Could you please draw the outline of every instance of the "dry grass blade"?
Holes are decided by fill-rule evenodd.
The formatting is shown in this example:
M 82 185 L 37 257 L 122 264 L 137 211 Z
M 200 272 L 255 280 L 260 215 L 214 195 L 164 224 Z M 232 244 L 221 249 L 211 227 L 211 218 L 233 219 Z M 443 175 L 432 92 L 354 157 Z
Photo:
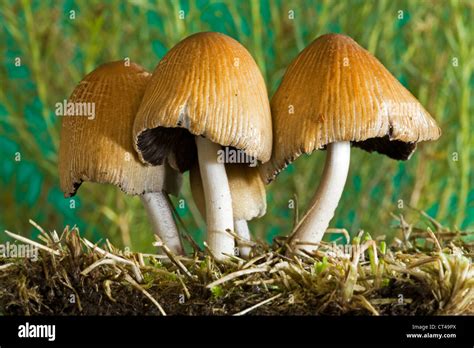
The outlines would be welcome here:
M 261 260 L 265 258 L 266 256 L 264 253 L 263 255 L 259 255 L 247 261 L 242 267 L 242 269 L 244 269 L 248 268 L 256 263 L 256 262 Z
M 326 233 L 331 234 L 342 234 L 346 238 L 346 242 L 349 243 L 350 241 L 350 235 L 346 228 L 328 228 L 326 231 Z
M 163 316 L 165 316 L 167 315 L 163 308 L 162 307 L 146 290 L 142 287 L 132 278 L 128 275 L 126 273 L 125 278 L 126 282 L 127 281 L 133 286 L 144 294 L 158 309 Z
M 112 259 L 109 259 L 106 258 L 99 260 L 89 266 L 80 273 L 84 276 L 91 272 L 92 270 L 101 265 L 105 265 L 116 264 L 116 261 Z
M 257 245 L 257 243 L 253 241 L 245 239 L 244 239 L 236 233 L 233 231 L 228 230 L 227 233 L 228 233 L 236 239 L 240 244 L 240 245 L 245 246 L 253 247 L 253 246 Z
M 188 288 L 187 287 L 185 283 L 181 277 L 178 277 L 178 279 L 185 293 L 187 299 L 190 299 L 191 297 L 191 295 Z
M 36 223 L 36 222 L 31 219 L 29 219 L 29 223 L 34 227 L 40 232 L 40 236 L 38 237 L 42 237 L 41 239 L 46 242 L 46 243 L 51 242 L 51 237 L 54 235 L 50 235 L 45 232 L 43 228 Z M 56 242 L 57 242 L 57 240 L 53 240 Z
M 115 298 L 112 296 L 112 292 L 110 284 L 112 283 L 112 281 L 108 279 L 106 280 L 105 280 L 103 284 L 106 296 L 113 302 L 115 303 L 117 302 Z
M 224 283 L 236 278 L 238 278 L 244 275 L 248 275 L 248 274 L 265 272 L 269 271 L 269 267 L 257 267 L 255 268 L 247 269 L 238 271 L 228 274 L 225 276 L 211 283 L 206 286 L 208 289 L 213 288 L 213 287 Z
M 154 246 L 158 246 L 162 248 L 163 249 L 170 260 L 191 279 L 195 279 L 194 278 L 193 276 L 185 266 L 172 252 L 162 241 L 159 237 L 159 236 L 155 235 L 156 240 L 157 238 L 157 243 L 154 243 Z
M 96 245 L 92 244 L 89 240 L 83 239 L 83 241 L 87 246 L 103 255 L 120 263 L 122 263 L 131 266 L 133 271 L 136 278 L 139 283 L 143 282 L 143 277 L 137 264 L 129 260 L 106 251 L 102 249 Z
M 441 251 L 442 249 L 442 248 L 438 239 L 430 228 L 428 226 L 427 231 L 427 232 L 435 244 L 437 248 L 438 251 Z
M 355 294 L 354 299 L 358 301 L 366 308 L 375 316 L 379 316 L 380 315 L 379 313 L 373 306 L 364 296 L 360 295 L 356 295 Z
M 438 260 L 438 257 L 426 257 L 419 260 L 417 261 L 409 264 L 407 268 L 409 269 L 418 267 L 425 264 L 435 262 Z
M 0 265 L 0 271 L 5 270 L 10 267 L 16 264 L 12 263 L 6 263 L 8 264 Z
M 246 309 L 235 314 L 233 315 L 236 316 L 241 316 L 246 314 L 257 308 L 270 302 L 282 296 L 282 294 L 281 293 L 254 305 Z
M 5 230 L 5 233 L 11 237 L 20 241 L 34 246 L 40 249 L 57 256 L 61 255 L 60 251 L 58 250 L 54 250 L 48 247 L 36 242 L 22 236 L 16 234 L 9 231 Z

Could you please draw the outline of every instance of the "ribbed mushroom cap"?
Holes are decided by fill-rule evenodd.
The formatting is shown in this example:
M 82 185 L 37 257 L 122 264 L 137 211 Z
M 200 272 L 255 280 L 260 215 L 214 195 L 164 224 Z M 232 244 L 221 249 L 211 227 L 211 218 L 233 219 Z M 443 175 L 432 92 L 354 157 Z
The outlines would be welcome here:
M 327 34 L 318 38 L 301 52 L 288 68 L 278 89 L 271 102 L 274 136 L 272 160 L 262 167 L 263 175 L 269 183 L 287 165 L 304 153 L 310 153 L 314 150 L 323 148 L 330 143 L 340 141 L 351 141 L 353 145 L 370 152 L 376 151 L 397 160 L 407 160 L 414 151 L 417 142 L 437 139 L 441 132 L 435 121 L 417 100 L 375 57 L 349 37 L 337 34 Z
M 154 167 L 142 165 L 133 147 L 132 132 L 133 122 L 146 86 L 150 74 L 140 66 L 132 63 L 127 67 L 124 61 L 118 61 L 104 64 L 86 76 L 77 86 L 69 99 L 67 103 L 89 103 L 95 107 L 95 117 L 90 119 L 85 116 L 62 116 L 61 140 L 59 154 L 59 166 L 60 186 L 66 197 L 74 195 L 83 181 L 114 184 L 129 194 L 139 194 L 158 191 L 164 189 L 170 193 L 178 194 L 181 181 L 180 174 L 165 166 Z
M 271 115 L 266 87 L 259 68 L 250 54 L 240 43 L 221 33 L 205 32 L 193 35 L 183 40 L 170 50 L 157 66 L 148 85 L 135 122 L 133 131 L 135 147 L 142 161 L 152 164 L 161 164 L 172 152 L 176 158 L 177 165 L 181 171 L 189 170 L 196 159 L 196 149 L 193 135 L 202 135 L 217 144 L 234 147 L 263 162 L 268 161 L 271 155 L 272 137 Z
M 229 183 L 229 187 L 231 192 L 232 204 L 234 220 L 244 220 L 248 221 L 263 216 L 266 212 L 266 191 L 262 180 L 256 167 L 250 167 L 245 164 L 226 164 L 226 171 Z M 196 164 L 190 171 L 190 182 L 193 198 L 202 216 L 206 216 L 205 202 L 199 166 Z

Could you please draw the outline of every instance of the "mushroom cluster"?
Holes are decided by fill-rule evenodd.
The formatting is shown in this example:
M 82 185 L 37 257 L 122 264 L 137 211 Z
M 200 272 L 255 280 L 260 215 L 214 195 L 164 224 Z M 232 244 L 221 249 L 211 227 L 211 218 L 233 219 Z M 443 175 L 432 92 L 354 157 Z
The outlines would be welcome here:
M 167 194 L 179 194 L 182 173 L 188 171 L 193 198 L 207 225 L 207 243 L 215 259 L 222 260 L 238 252 L 242 258 L 250 255 L 251 235 L 246 221 L 263 216 L 266 211 L 265 183 L 270 183 L 279 172 L 303 153 L 310 153 L 316 149 L 327 149 L 326 163 L 321 182 L 308 210 L 291 237 L 291 247 L 311 251 L 317 247 L 334 214 L 348 174 L 351 144 L 369 152 L 376 151 L 398 160 L 408 160 L 419 141 L 438 139 L 440 130 L 433 119 L 411 94 L 388 72 L 378 60 L 347 36 L 332 34 L 322 35 L 302 51 L 289 67 L 270 104 L 264 79 L 255 61 L 247 50 L 237 41 L 221 33 L 205 32 L 191 35 L 172 48 L 163 58 L 151 74 L 137 64 L 121 61 L 104 64 L 86 76 L 77 86 L 69 99 L 73 103 L 95 103 L 96 116 L 92 119 L 78 116 L 63 118 L 59 159 L 60 185 L 66 197 L 74 195 L 83 181 L 114 184 L 130 195 L 140 195 L 155 232 L 173 253 L 183 255 L 184 251 Z M 409 105 L 394 112 L 391 105 Z

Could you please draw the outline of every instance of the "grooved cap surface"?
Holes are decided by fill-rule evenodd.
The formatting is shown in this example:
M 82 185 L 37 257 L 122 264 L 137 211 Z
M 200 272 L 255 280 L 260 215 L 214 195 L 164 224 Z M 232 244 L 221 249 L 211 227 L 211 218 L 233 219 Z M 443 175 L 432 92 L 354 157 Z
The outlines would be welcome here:
M 95 107 L 95 118 L 88 119 L 84 116 L 62 116 L 61 139 L 59 154 L 59 163 L 60 185 L 66 197 L 74 195 L 83 181 L 114 184 L 129 194 L 139 194 L 158 191 L 163 189 L 168 190 L 175 194 L 179 191 L 181 179 L 179 174 L 164 166 L 156 167 L 146 166 L 141 163 L 133 147 L 132 136 L 132 129 L 135 116 L 150 74 L 137 64 L 132 63 L 126 67 L 123 60 L 104 64 L 99 67 L 86 76 L 76 87 L 67 103 L 89 103 Z
M 248 221 L 265 215 L 266 211 L 266 193 L 264 185 L 259 173 L 257 167 L 250 167 L 246 164 L 225 164 L 231 194 L 234 220 L 244 220 Z M 193 198 L 202 216 L 205 218 L 205 201 L 199 166 L 195 165 L 190 171 L 190 184 Z
M 274 135 L 272 160 L 262 166 L 262 174 L 269 183 L 287 165 L 304 153 L 310 153 L 316 149 L 321 149 L 330 143 L 340 141 L 351 141 L 353 145 L 370 152 L 376 151 L 395 159 L 407 160 L 415 149 L 417 142 L 436 139 L 442 134 L 435 121 L 417 100 L 375 57 L 349 37 L 338 34 L 327 34 L 318 38 L 303 50 L 289 66 L 277 91 L 271 101 Z
M 134 125 L 134 142 L 141 159 L 145 162 L 154 163 L 151 159 L 141 153 L 147 151 L 138 145 L 140 135 L 147 130 L 154 129 L 158 127 L 175 128 L 179 127 L 187 129 L 192 135 L 202 135 L 220 145 L 234 147 L 244 151 L 249 155 L 263 162 L 268 161 L 271 155 L 272 137 L 271 115 L 265 82 L 256 63 L 245 47 L 233 39 L 220 33 L 206 32 L 191 35 L 172 48 L 158 64 L 147 88 Z M 142 147 L 152 146 L 154 139 L 147 139 L 147 144 Z

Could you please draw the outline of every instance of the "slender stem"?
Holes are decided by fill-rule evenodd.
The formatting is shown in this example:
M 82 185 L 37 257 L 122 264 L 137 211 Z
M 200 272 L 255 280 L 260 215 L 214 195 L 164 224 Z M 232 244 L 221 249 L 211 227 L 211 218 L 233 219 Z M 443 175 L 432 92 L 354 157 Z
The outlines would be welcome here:
M 250 231 L 246 220 L 237 220 L 234 222 L 234 226 L 235 232 L 241 239 L 245 241 L 249 241 L 251 240 Z M 251 248 L 251 247 L 244 245 L 239 245 L 239 241 L 236 242 L 239 246 L 239 250 L 240 256 L 244 258 L 248 258 L 250 254 Z
M 179 232 L 173 217 L 172 211 L 165 192 L 161 191 L 160 192 L 146 193 L 140 196 L 149 216 L 154 231 L 174 254 L 183 256 L 184 252 L 179 235 Z
M 350 160 L 350 142 L 338 142 L 327 145 L 327 154 L 325 166 L 320 184 L 315 194 L 311 203 L 311 207 L 302 219 L 297 227 L 296 231 L 291 243 L 297 249 L 309 251 L 315 250 L 318 246 L 310 245 L 296 245 L 296 241 L 303 242 L 317 243 L 320 242 L 330 222 L 333 217 L 344 188 L 349 168 Z
M 219 261 L 227 258 L 223 253 L 231 255 L 234 253 L 234 238 L 226 230 L 233 231 L 233 219 L 232 202 L 230 190 L 224 163 L 219 163 L 217 159 L 217 153 L 222 147 L 202 137 L 196 136 L 196 142 L 198 153 L 198 158 L 205 201 L 206 211 L 206 219 L 208 231 L 208 246 Z

